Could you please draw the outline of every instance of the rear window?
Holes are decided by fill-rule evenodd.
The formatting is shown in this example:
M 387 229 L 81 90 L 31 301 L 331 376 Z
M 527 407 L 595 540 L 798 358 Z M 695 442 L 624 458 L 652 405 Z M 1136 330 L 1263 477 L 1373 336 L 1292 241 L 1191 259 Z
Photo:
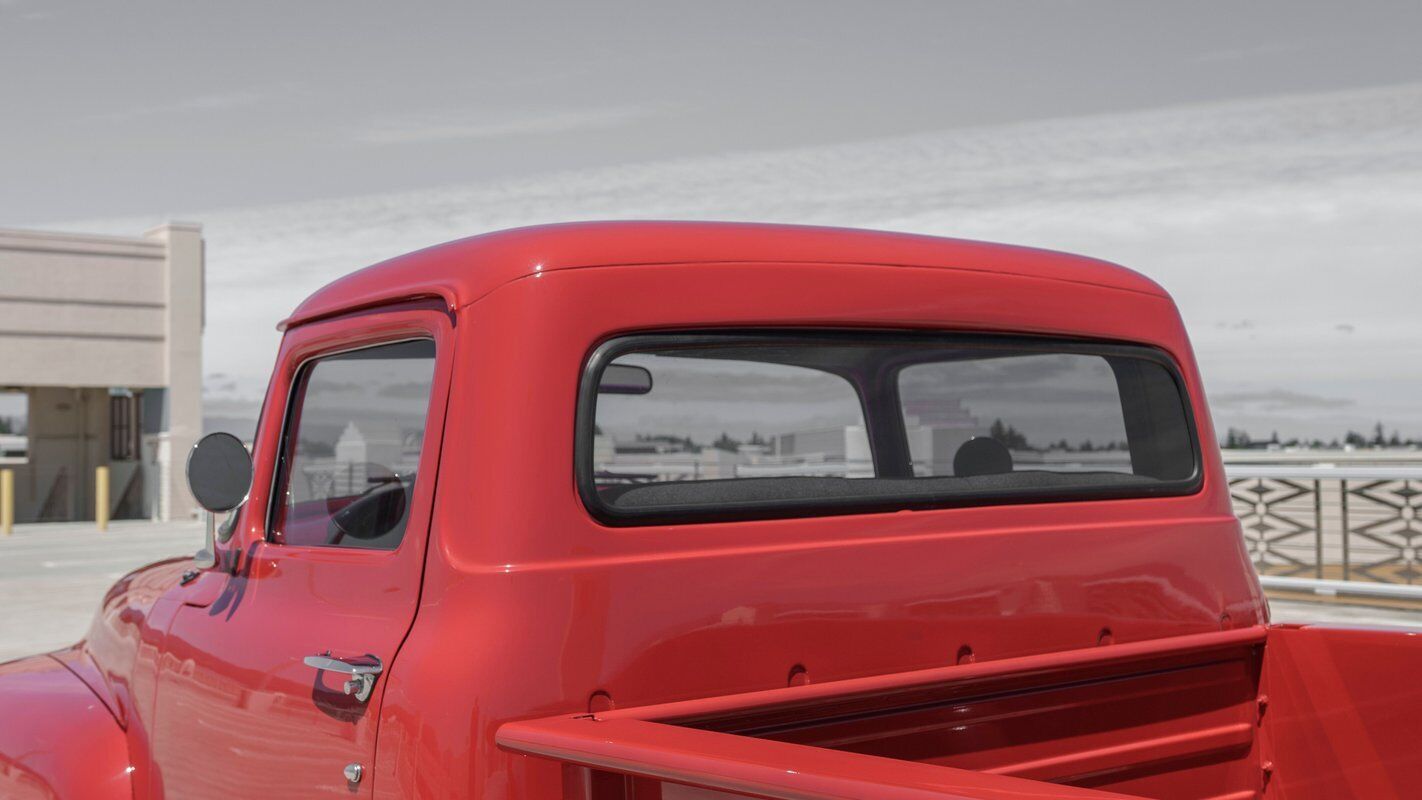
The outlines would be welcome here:
M 588 365 L 580 399 L 577 463 L 579 490 L 592 513 L 611 524 L 642 524 L 892 510 L 978 504 L 1187 494 L 1198 486 L 1198 460 L 1192 421 L 1174 368 L 1164 355 L 1150 348 L 1021 338 L 847 332 L 804 334 L 703 334 L 627 336 L 601 346 Z

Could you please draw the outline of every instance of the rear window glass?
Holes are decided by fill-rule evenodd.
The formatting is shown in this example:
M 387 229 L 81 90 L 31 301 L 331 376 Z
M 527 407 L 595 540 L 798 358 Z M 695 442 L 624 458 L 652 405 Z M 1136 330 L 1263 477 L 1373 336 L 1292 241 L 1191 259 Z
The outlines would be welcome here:
M 589 509 L 606 521 L 623 524 L 839 513 L 999 502 L 1041 501 L 1176 494 L 1192 491 L 1198 482 L 1197 456 L 1188 408 L 1170 362 L 1151 348 L 1004 338 L 847 333 L 841 334 L 721 334 L 635 336 L 613 341 L 595 353 L 583 388 L 578 446 L 579 488 Z
M 968 440 L 985 437 L 1002 446 L 978 446 L 979 461 L 1008 455 L 1011 470 L 1102 471 L 1131 474 L 1133 470 L 1117 379 L 1108 361 L 1101 356 L 1057 353 L 930 362 L 906 367 L 899 373 L 898 388 L 915 476 L 959 475 L 991 465 L 975 463 Z
M 812 368 L 757 360 L 754 353 L 707 358 L 694 351 L 663 351 L 629 354 L 615 359 L 614 365 L 642 367 L 654 382 L 647 394 L 600 394 L 594 445 L 599 483 L 605 486 L 680 481 L 707 481 L 751 477 L 812 476 L 874 478 L 861 404 L 853 386 L 841 376 Z

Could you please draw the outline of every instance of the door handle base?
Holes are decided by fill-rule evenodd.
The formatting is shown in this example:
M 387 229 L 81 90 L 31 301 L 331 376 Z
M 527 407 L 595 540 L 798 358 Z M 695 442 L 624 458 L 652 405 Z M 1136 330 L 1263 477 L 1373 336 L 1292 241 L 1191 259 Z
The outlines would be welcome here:
M 368 701 L 372 693 L 376 678 L 383 670 L 383 666 L 379 658 L 369 654 L 360 658 L 345 659 L 333 657 L 329 652 L 306 657 L 302 660 L 304 664 L 320 671 L 330 671 L 347 676 L 342 685 L 343 692 L 361 702 Z

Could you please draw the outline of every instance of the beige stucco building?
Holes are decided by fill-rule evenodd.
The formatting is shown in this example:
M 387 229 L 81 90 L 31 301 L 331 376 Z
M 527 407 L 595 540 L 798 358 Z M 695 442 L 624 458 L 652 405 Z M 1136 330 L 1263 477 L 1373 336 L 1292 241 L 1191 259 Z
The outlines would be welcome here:
M 202 433 L 201 344 L 204 319 L 204 244 L 200 225 L 170 222 L 139 237 L 125 237 L 0 230 L 0 392 L 8 392 L 10 404 L 25 407 L 21 431 L 8 437 L 11 446 L 0 451 L 0 469 L 14 470 L 15 522 L 94 519 L 96 466 L 109 466 L 110 514 L 116 518 L 186 519 L 195 512 L 183 472 L 187 452 Z

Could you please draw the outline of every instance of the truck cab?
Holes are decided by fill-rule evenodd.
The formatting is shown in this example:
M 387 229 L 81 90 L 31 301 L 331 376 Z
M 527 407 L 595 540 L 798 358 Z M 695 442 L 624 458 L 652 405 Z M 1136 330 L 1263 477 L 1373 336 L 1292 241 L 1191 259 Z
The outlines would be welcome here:
M 231 513 L 200 558 L 165 561 L 126 575 L 105 597 L 88 635 L 72 649 L 0 666 L 0 789 L 20 797 L 708 798 L 721 795 L 796 798 L 1410 797 L 1422 770 L 1418 640 L 1404 632 L 1273 626 L 1232 509 L 1199 374 L 1179 315 L 1167 292 L 1140 274 L 1094 259 L 1005 245 L 865 231 L 751 224 L 626 222 L 555 225 L 494 233 L 433 247 L 358 271 L 320 290 L 289 315 L 251 451 L 199 458 L 195 490 L 230 497 Z M 95 754 L 91 770 L 74 770 L 73 741 Z

